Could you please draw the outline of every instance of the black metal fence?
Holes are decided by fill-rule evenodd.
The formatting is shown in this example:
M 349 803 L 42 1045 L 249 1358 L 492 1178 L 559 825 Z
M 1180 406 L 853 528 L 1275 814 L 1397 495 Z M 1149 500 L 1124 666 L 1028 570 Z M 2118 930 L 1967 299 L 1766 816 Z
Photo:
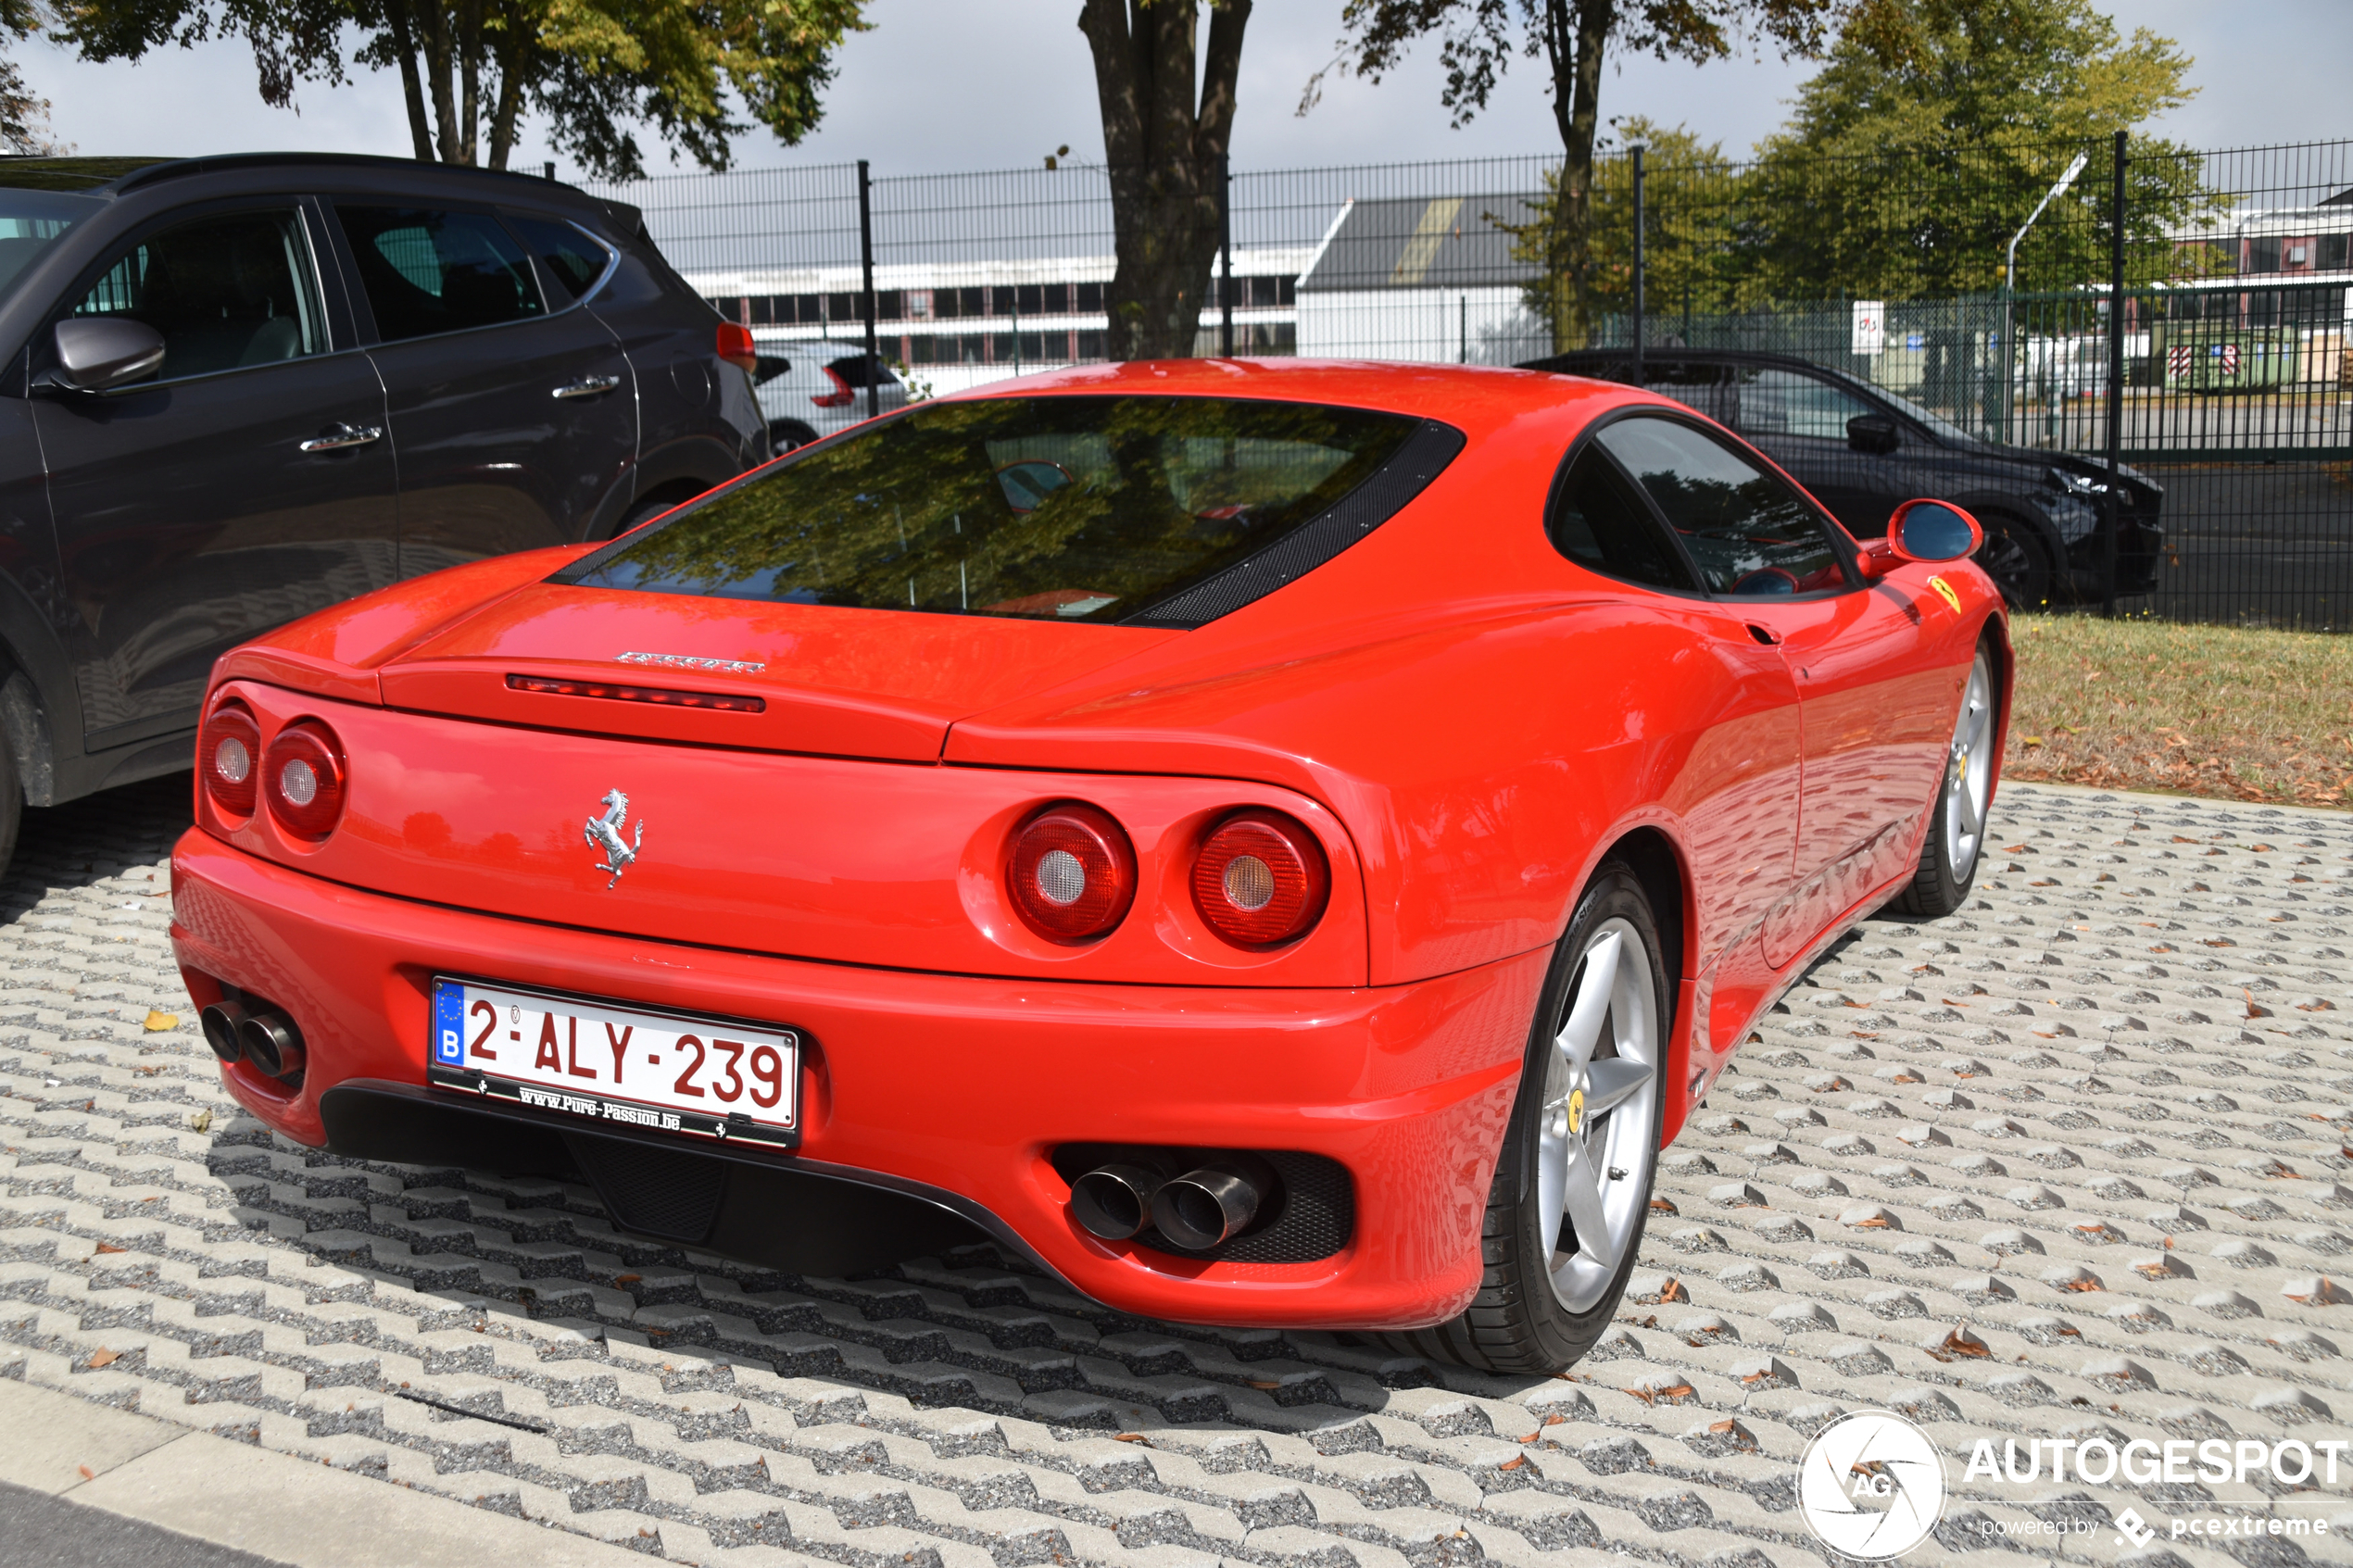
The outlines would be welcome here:
M 1574 347 L 1769 353 L 1807 361 L 1920 407 L 1979 441 L 2118 460 L 2165 488 L 2163 560 L 2154 590 L 2120 599 L 2125 613 L 2353 631 L 2353 142 L 2201 153 L 2154 143 L 2019 144 L 1849 159 L 1727 159 L 1665 136 L 1644 153 L 1600 159 L 1582 205 L 1565 197 L 1557 157 L 1232 173 L 1225 193 L 1231 234 L 1194 351 L 1513 365 Z M 598 191 L 640 207 L 663 251 L 700 291 L 765 341 L 865 342 L 870 309 L 879 348 L 924 395 L 1106 356 L 1105 291 L 1116 269 L 1109 172 L 1099 166 L 879 179 L 854 164 L 648 180 Z M 871 214 L 871 241 L 861 245 L 861 184 Z

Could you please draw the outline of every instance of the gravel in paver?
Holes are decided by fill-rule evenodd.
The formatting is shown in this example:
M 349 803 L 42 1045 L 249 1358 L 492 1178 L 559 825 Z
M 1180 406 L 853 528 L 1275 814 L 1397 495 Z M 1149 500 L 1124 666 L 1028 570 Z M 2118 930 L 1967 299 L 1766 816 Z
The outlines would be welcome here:
M 1921 1422 L 1952 1460 L 1945 1555 L 2278 1567 L 2353 1560 L 2353 1454 L 2336 1483 L 1997 1484 L 1961 1474 L 1975 1438 L 2341 1439 L 2352 1416 L 2353 1268 L 2353 817 L 2039 788 L 2005 791 L 1977 896 L 1942 922 L 1873 919 L 1820 960 L 1768 1020 L 1667 1156 L 1641 1271 L 1612 1333 L 1564 1379 L 1491 1379 L 1394 1355 L 1352 1336 L 1188 1328 L 1113 1313 L 983 1248 L 851 1280 L 800 1278 L 619 1236 L 579 1185 L 336 1160 L 277 1139 L 227 1099 L 169 958 L 168 843 L 186 820 L 186 783 L 170 779 L 34 815 L 0 915 L 0 1374 L 688 1562 L 951 1565 L 1246 1562 L 1284 1568 L 1546 1562 L 1592 1553 L 1747 1568 L 1824 1560 L 1794 1510 L 1795 1459 L 1840 1412 L 1891 1408 Z M 2241 1521 L 2242 1535 L 2171 1540 L 2167 1522 L 2191 1514 Z M 2252 1535 L 2273 1516 L 2327 1519 L 2327 1537 Z M 2135 1553 L 2109 1523 L 2130 1505 L 2160 1531 Z

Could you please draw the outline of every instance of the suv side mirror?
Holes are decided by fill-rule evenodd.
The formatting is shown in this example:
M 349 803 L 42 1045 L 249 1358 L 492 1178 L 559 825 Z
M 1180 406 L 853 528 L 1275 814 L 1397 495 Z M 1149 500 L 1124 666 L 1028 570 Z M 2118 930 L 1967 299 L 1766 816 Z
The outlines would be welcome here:
M 126 319 L 69 318 L 57 323 L 53 333 L 57 361 L 51 379 L 67 388 L 83 392 L 103 392 L 152 374 L 161 367 L 167 351 L 164 336 L 147 324 Z
M 1869 454 L 1885 454 L 1896 451 L 1901 445 L 1899 426 L 1892 417 L 1881 414 L 1865 414 L 1850 418 L 1845 425 L 1849 448 Z
M 1902 504 L 1890 518 L 1887 538 L 1890 555 L 1899 561 L 1941 562 L 1962 559 L 1973 555 L 1984 542 L 1982 527 L 1969 513 L 1946 502 L 1931 499 L 1914 499 Z

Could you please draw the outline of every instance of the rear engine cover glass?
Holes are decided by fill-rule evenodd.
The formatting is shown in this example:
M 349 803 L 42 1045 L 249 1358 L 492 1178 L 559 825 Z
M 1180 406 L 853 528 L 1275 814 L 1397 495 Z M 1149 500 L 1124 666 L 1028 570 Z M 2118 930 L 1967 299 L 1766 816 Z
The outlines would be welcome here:
M 558 576 L 584 585 L 742 599 L 1058 620 L 1126 621 L 1282 540 L 1377 473 L 1422 425 L 1410 416 L 1305 404 L 1216 398 L 1052 396 L 933 404 L 812 449 Z

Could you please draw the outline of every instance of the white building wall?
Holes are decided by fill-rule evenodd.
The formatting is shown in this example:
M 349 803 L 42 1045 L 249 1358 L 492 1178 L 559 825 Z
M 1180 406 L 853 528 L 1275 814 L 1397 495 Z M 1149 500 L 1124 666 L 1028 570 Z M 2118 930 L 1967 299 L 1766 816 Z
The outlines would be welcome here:
M 1543 322 L 1527 309 L 1518 285 L 1300 292 L 1296 306 L 1299 351 L 1302 357 L 1382 359 L 1507 366 L 1552 353 L 1551 333 Z

